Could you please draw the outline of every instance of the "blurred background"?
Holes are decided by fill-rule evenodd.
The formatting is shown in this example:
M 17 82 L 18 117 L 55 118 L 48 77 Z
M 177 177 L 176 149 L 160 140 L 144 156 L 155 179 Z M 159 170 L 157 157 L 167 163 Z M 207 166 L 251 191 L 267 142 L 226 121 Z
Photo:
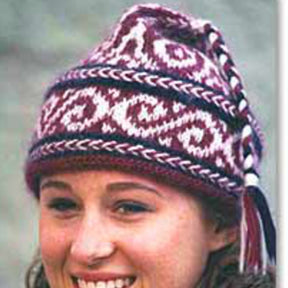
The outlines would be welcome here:
M 55 76 L 77 63 L 98 43 L 106 36 L 126 8 L 137 3 L 154 2 L 156 1 L 117 0 L 72 0 L 68 1 L 50 0 L 9 0 L 0 2 L 0 85 L 1 89 L 0 100 L 0 257 L 0 287 L 11 288 L 24 287 L 24 274 L 38 246 L 37 204 L 27 192 L 23 179 L 23 162 L 44 90 Z M 277 34 L 277 12 L 276 1 L 270 0 L 231 0 L 171 0 L 161 1 L 156 2 L 186 13 L 210 20 L 222 31 L 242 76 L 250 101 L 266 135 L 266 151 L 262 169 L 262 186 L 266 192 L 272 208 L 273 215 L 276 219 L 277 186 L 276 182 L 277 174 L 276 158 L 277 82 L 276 52 Z

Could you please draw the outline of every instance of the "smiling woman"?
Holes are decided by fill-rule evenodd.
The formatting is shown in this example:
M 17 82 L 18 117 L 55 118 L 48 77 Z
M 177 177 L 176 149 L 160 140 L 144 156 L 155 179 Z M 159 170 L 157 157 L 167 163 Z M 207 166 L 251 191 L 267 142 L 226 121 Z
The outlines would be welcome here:
M 88 171 L 72 173 L 60 174 L 44 178 L 40 191 L 40 236 L 41 250 L 46 273 L 52 287 L 65 287 L 65 283 L 82 287 L 194 287 L 203 271 L 209 253 L 226 245 L 230 241 L 225 232 L 215 233 L 215 227 L 204 220 L 203 211 L 198 202 L 193 199 L 189 194 L 141 177 L 113 171 Z
M 239 74 L 219 30 L 207 21 L 193 18 L 154 4 L 133 6 L 124 14 L 112 34 L 78 65 L 56 79 L 47 91 L 26 163 L 26 183 L 39 202 L 40 212 L 40 254 L 27 273 L 27 287 L 36 288 L 50 287 L 101 288 L 126 288 L 274 287 L 275 230 L 265 198 L 258 185 L 257 166 L 262 156 L 262 134 L 248 104 Z

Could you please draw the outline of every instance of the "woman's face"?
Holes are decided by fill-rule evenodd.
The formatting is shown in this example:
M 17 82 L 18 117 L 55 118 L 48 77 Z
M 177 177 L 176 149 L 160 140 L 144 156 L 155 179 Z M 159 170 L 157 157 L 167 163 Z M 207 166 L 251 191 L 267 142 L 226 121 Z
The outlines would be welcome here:
M 172 188 L 138 176 L 112 171 L 89 171 L 85 172 L 58 174 L 54 176 L 44 178 L 41 182 L 40 195 L 40 240 L 41 252 L 46 274 L 51 287 L 56 288 L 70 287 L 89 288 L 121 288 L 125 287 L 138 288 L 190 288 L 195 286 L 203 271 L 209 253 L 225 245 L 222 235 L 214 232 L 214 227 L 205 220 L 201 206 L 189 195 Z

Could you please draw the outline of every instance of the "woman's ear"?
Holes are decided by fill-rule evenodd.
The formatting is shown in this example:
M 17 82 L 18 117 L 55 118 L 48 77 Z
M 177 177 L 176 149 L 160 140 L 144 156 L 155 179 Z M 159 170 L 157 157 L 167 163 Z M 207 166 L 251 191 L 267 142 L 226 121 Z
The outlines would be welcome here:
M 208 239 L 210 251 L 212 252 L 220 249 L 236 241 L 236 238 L 237 240 L 239 230 L 237 226 L 236 227 L 226 228 L 219 231 L 214 227 L 210 227 L 212 228 L 209 234 L 209 239 Z

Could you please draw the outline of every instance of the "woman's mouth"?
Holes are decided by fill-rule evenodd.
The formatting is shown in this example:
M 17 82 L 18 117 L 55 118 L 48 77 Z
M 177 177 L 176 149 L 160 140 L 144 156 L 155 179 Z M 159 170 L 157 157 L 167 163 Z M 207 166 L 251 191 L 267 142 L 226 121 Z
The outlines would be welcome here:
M 126 277 L 124 278 L 119 278 L 107 280 L 104 281 L 104 280 L 93 281 L 89 280 L 89 281 L 79 278 L 76 279 L 79 288 L 127 288 L 132 286 L 136 279 L 136 277 Z

